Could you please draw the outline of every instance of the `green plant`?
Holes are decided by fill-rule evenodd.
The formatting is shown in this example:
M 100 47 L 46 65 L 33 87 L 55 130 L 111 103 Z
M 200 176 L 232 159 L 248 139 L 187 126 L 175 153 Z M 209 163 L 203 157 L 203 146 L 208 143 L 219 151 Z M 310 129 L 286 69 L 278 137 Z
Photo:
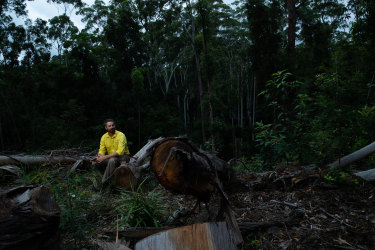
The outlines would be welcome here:
M 263 172 L 265 169 L 264 161 L 258 155 L 251 157 L 251 159 L 247 159 L 246 157 L 242 157 L 237 161 L 237 165 L 233 168 L 237 171 L 240 172 Z
M 259 149 L 260 155 L 265 162 L 269 164 L 274 164 L 274 162 L 295 160 L 298 156 L 294 145 L 298 143 L 299 137 L 302 131 L 299 123 L 303 116 L 301 111 L 306 107 L 306 103 L 309 99 L 305 96 L 295 94 L 297 90 L 302 84 L 301 82 L 292 80 L 293 78 L 292 74 L 284 70 L 273 74 L 273 78 L 267 82 L 266 87 L 258 96 L 264 97 L 267 104 L 265 112 L 270 115 L 272 123 L 264 124 L 263 121 L 257 122 L 255 126 L 255 137 L 256 145 Z
M 357 179 L 353 179 L 351 175 L 348 173 L 341 171 L 338 170 L 332 167 L 330 167 L 328 171 L 324 176 L 324 178 L 328 183 L 335 184 L 354 184 L 358 185 L 359 183 Z
M 247 245 L 251 248 L 259 248 L 261 243 L 261 241 L 257 239 L 256 240 L 257 236 L 252 233 L 248 234 L 245 238 L 245 242 L 247 242 L 247 244 L 245 245 Z
M 122 198 L 116 201 L 119 205 L 117 206 L 115 210 L 120 219 L 119 220 L 119 225 L 122 226 L 138 227 L 140 226 L 144 227 L 151 226 L 158 227 L 162 225 L 162 218 L 166 216 L 166 209 L 165 202 L 160 193 L 152 191 L 148 193 L 146 193 L 142 190 L 142 186 L 145 182 L 146 178 L 137 188 L 135 191 L 133 187 L 131 193 L 122 193 Z
M 55 197 L 61 209 L 60 218 L 60 227 L 63 237 L 63 247 L 69 249 L 87 247 L 89 243 L 87 239 L 88 234 L 93 231 L 93 227 L 91 226 L 94 221 L 95 220 L 89 221 L 90 216 L 92 219 L 96 207 L 97 201 L 92 200 L 93 195 L 92 192 L 82 188 L 83 185 L 87 183 L 87 180 L 79 174 L 75 173 L 68 173 L 65 179 L 58 183 L 54 188 Z

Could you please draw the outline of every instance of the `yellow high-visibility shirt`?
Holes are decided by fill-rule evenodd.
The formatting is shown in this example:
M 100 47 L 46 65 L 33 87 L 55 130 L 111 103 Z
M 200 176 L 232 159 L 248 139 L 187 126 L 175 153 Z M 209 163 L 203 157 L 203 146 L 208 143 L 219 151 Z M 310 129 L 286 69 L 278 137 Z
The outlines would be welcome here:
M 108 133 L 108 132 L 104 134 L 101 138 L 100 143 L 100 148 L 98 153 L 103 155 L 107 154 L 111 154 L 115 152 L 117 152 L 119 156 L 124 155 L 124 154 L 129 155 L 130 153 L 127 144 L 127 140 L 125 135 L 121 132 L 116 130 L 114 135 L 111 138 Z

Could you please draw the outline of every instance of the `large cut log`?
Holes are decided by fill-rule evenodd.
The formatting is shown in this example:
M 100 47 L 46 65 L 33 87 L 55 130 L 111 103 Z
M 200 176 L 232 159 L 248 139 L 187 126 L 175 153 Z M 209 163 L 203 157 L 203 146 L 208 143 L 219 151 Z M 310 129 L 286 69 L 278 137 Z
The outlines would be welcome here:
M 121 166 L 114 170 L 113 174 L 114 180 L 114 184 L 113 184 L 115 188 L 122 188 L 127 190 L 131 190 L 133 187 L 133 189 L 137 187 L 139 175 L 141 168 L 136 168 L 131 165 L 127 165 L 126 163 L 121 165 Z
M 332 163 L 327 165 L 328 167 L 332 167 L 336 168 L 339 167 L 343 167 L 347 166 L 372 154 L 375 153 L 375 142 L 372 143 L 350 154 L 339 159 Z
M 0 249 L 59 249 L 59 228 L 60 208 L 46 186 L 36 186 L 31 185 L 14 188 L 0 188 Z
M 230 207 L 228 198 L 223 188 L 223 184 L 229 181 L 233 173 L 229 164 L 219 158 L 204 151 L 198 148 L 185 137 L 176 137 L 172 138 L 167 138 L 155 145 L 150 163 L 159 181 L 164 187 L 172 192 L 182 194 L 191 194 L 198 198 L 198 202 L 203 201 L 208 202 L 212 194 L 216 191 L 221 195 L 222 202 L 221 207 L 225 219 L 234 238 L 235 244 L 239 244 L 243 242 L 242 236 L 232 210 Z
M 12 155 L 10 156 L 0 155 L 0 166 L 7 165 L 30 165 L 51 164 L 71 164 L 75 163 L 78 159 L 84 158 L 85 160 L 89 160 L 89 157 L 85 157 L 83 156 L 78 158 L 74 157 L 64 156 L 45 156 L 39 155 L 35 156 L 25 155 Z
M 213 223 L 196 224 L 190 225 L 169 230 L 152 235 L 138 242 L 135 246 L 135 250 L 161 249 L 168 250 L 176 250 L 181 249 L 198 250 L 202 249 L 213 250 L 219 250 L 224 249 L 229 250 L 233 250 L 237 249 L 234 239 L 225 222 L 211 222 Z
M 151 162 L 152 167 L 160 183 L 167 189 L 173 192 L 185 194 L 190 194 L 195 196 L 200 200 L 207 202 L 215 187 L 214 178 L 212 178 L 213 173 L 206 158 L 196 156 L 196 158 L 190 157 L 193 153 L 193 148 L 188 144 L 180 140 L 172 139 L 174 140 L 168 140 L 162 143 L 155 149 Z
M 224 183 L 229 181 L 232 173 L 231 167 L 224 161 L 217 157 L 199 149 L 194 145 L 185 137 L 176 137 L 174 138 L 167 138 L 156 146 L 153 152 L 151 160 L 151 165 L 160 183 L 169 190 L 176 193 L 189 194 L 195 195 L 200 200 L 207 201 L 217 185 L 218 185 L 217 181 Z

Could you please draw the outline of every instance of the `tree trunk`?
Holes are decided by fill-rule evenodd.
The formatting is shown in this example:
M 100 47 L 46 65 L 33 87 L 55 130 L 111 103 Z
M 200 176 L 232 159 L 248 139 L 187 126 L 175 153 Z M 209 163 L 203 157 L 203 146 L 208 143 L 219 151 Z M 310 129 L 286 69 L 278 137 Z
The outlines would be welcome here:
M 0 249 L 59 249 L 59 231 L 60 209 L 58 205 L 49 191 L 49 189 L 43 186 L 36 186 L 31 185 L 12 188 L 0 188 Z
M 168 250 L 187 249 L 196 250 L 200 249 L 215 250 L 224 249 L 228 250 L 237 249 L 236 245 L 233 240 L 232 236 L 225 222 L 212 222 L 214 223 L 195 224 L 181 227 L 158 233 L 148 237 L 140 241 L 135 245 L 135 249 L 163 249 Z
M 295 0 L 289 0 L 287 1 L 288 13 L 288 42 L 287 46 L 289 62 L 289 69 L 291 73 L 295 74 L 296 66 L 296 51 L 295 47 L 296 27 L 296 5 Z
M 338 160 L 332 163 L 327 165 L 327 167 L 333 167 L 335 168 L 340 167 L 344 167 L 364 158 L 374 153 L 375 151 L 375 142 L 372 143 L 348 155 L 338 159 Z

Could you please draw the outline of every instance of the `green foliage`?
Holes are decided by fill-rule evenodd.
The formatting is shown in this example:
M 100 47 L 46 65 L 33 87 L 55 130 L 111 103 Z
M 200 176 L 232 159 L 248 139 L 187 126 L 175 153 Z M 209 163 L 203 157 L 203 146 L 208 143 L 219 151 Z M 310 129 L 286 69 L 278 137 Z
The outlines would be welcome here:
M 43 165 L 33 166 L 29 166 L 25 165 L 21 167 L 20 178 L 22 182 L 24 185 L 37 184 L 47 184 L 51 185 L 57 183 L 57 178 L 60 172 L 62 171 L 63 167 L 57 167 L 53 169 L 49 169 L 49 168 Z
M 254 233 L 249 233 L 245 238 L 245 246 L 246 244 L 249 248 L 254 249 L 252 248 L 256 249 L 260 247 L 261 241 L 257 239 L 256 235 L 252 234 Z
M 301 98 L 304 96 L 295 97 L 295 93 L 302 83 L 297 81 L 292 80 L 292 75 L 285 70 L 273 74 L 273 79 L 267 82 L 266 89 L 262 91 L 259 95 L 264 97 L 267 103 L 267 112 L 272 115 L 273 122 L 269 124 L 265 124 L 261 121 L 256 123 L 255 130 L 255 138 L 256 144 L 264 161 L 269 163 L 281 161 L 289 161 L 294 160 L 298 157 L 298 153 L 294 148 L 294 147 L 301 132 L 301 127 L 299 123 L 299 116 L 303 107 L 306 98 Z M 295 105 L 298 101 L 300 105 Z
M 262 172 L 266 170 L 268 170 L 267 169 L 263 161 L 259 156 L 260 155 L 255 155 L 257 156 L 254 156 L 250 159 L 244 158 L 246 157 L 242 157 L 237 161 L 237 165 L 234 167 L 235 171 L 240 172 Z
M 330 167 L 328 172 L 324 175 L 324 178 L 328 183 L 333 184 L 339 184 L 348 185 L 353 184 L 358 185 L 359 183 L 359 181 L 358 180 L 353 178 L 349 173 L 337 170 L 332 167 Z
M 133 188 L 130 194 L 126 193 L 122 193 L 122 198 L 116 201 L 119 205 L 114 209 L 119 217 L 119 226 L 136 227 L 161 227 L 163 218 L 166 216 L 166 207 L 164 199 L 160 194 L 160 193 L 152 191 L 148 193 L 143 192 L 142 187 L 146 179 L 137 187 L 136 191 Z

